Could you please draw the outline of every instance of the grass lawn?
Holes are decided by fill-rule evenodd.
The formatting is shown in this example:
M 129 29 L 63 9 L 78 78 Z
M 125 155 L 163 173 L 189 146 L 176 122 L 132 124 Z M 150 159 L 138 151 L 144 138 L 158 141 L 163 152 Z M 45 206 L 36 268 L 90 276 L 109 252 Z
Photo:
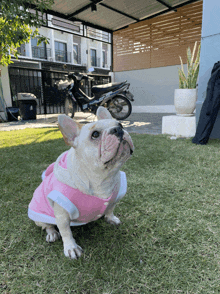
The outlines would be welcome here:
M 49 129 L 29 129 L 6 132 L 0 132 L 0 161 L 1 165 L 0 182 L 1 189 L 0 200 L 0 293 L 11 294 L 32 293 L 59 294 L 68 293 L 91 294 L 170 293 L 205 293 L 220 293 L 220 140 L 211 140 L 207 146 L 197 146 L 187 139 L 170 140 L 168 136 L 158 135 L 132 135 L 135 147 L 133 158 L 127 162 L 123 168 L 127 175 L 128 183 L 128 193 L 115 208 L 115 213 L 123 223 L 118 227 L 110 226 L 102 218 L 87 225 L 71 229 L 76 240 L 84 250 L 83 256 L 74 262 L 63 255 L 63 246 L 61 240 L 51 244 L 46 242 L 46 234 L 27 217 L 27 208 L 35 189 L 41 181 L 40 177 L 43 170 L 69 147 L 65 145 L 58 128 Z

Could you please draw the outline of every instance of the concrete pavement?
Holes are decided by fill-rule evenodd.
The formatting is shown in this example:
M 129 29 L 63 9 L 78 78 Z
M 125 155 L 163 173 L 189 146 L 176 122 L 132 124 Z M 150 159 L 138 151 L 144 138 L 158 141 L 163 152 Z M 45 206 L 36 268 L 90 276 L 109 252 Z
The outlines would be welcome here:
M 162 134 L 162 117 L 166 115 L 170 115 L 174 112 L 163 113 L 163 112 L 158 113 L 150 112 L 146 112 L 146 108 L 140 107 L 138 110 L 134 108 L 135 112 L 132 113 L 126 120 L 122 121 L 123 126 L 127 131 L 131 133 L 148 134 Z M 58 126 L 57 118 L 59 114 L 49 114 L 47 115 L 37 115 L 37 120 L 30 120 L 24 121 L 20 120 L 11 122 L 4 123 L 0 123 L 0 131 L 6 131 L 23 129 L 28 128 L 56 127 Z M 95 116 L 88 113 L 77 112 L 75 115 L 75 119 L 79 122 L 83 123 L 87 123 L 94 120 Z M 171 111 L 174 109 L 172 108 L 166 110 Z M 150 110 L 147 111 L 152 111 L 152 109 Z

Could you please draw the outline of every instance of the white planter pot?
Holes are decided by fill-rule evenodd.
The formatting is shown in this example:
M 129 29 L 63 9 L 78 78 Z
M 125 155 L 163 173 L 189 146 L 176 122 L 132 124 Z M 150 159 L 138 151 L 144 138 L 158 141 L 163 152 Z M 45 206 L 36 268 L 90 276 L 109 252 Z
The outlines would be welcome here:
M 192 116 L 196 106 L 197 94 L 197 89 L 175 89 L 174 96 L 174 105 L 178 116 Z

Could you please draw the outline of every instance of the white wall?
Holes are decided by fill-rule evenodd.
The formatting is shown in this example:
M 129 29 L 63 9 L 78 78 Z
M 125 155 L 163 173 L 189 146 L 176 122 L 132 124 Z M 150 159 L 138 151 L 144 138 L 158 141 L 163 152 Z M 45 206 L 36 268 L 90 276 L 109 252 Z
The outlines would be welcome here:
M 93 41 L 89 39 L 88 38 L 88 42 L 87 46 L 89 55 L 90 53 L 90 49 L 95 49 L 96 51 L 96 56 L 98 60 L 97 63 L 97 67 L 101 68 L 102 66 L 102 42 L 98 41 Z M 111 51 L 110 50 L 110 44 L 108 48 L 107 59 L 107 64 L 110 65 L 109 58 L 109 56 Z M 88 60 L 88 67 L 91 67 L 91 61 L 89 57 Z
M 54 38 L 53 42 L 51 42 L 50 46 L 52 49 L 52 51 L 55 51 L 55 41 L 65 43 L 67 44 L 67 50 L 68 54 L 70 51 L 71 55 L 71 62 L 69 63 L 72 63 L 73 44 L 73 38 L 71 34 L 64 32 L 63 33 L 59 31 L 55 30 L 54 31 Z M 54 60 L 55 62 L 55 59 Z
M 220 9 L 219 0 L 203 0 L 203 9 L 202 32 L 201 47 L 200 62 L 199 81 L 198 94 L 198 98 L 196 106 L 196 121 L 198 122 L 199 117 L 202 105 L 206 97 L 207 84 L 209 80 L 211 75 L 211 71 L 215 63 L 220 60 Z M 211 137 L 220 138 L 220 115 L 218 115 L 215 125 L 211 134 Z
M 49 41 L 50 43 L 48 46 L 47 44 L 48 48 L 52 48 L 51 46 L 53 45 L 51 45 L 53 42 L 53 37 L 52 30 L 50 30 L 47 28 L 42 27 L 38 29 L 40 34 L 41 34 L 50 39 Z M 28 58 L 32 59 L 32 52 L 31 45 L 31 39 L 28 44 L 27 42 L 25 45 L 26 56 L 25 54 L 25 56 L 21 56 L 20 54 L 19 58 L 21 59 L 24 58 L 24 59 Z M 37 58 L 33 58 L 35 61 L 36 59 Z
M 135 101 L 131 105 L 138 106 L 145 106 L 168 105 L 174 105 L 174 89 L 179 88 L 178 69 L 180 66 L 170 66 L 157 68 L 153 68 L 140 70 L 136 70 L 120 72 L 115 72 L 114 76 L 115 82 L 121 82 L 127 80 L 130 84 L 130 91 L 133 93 Z
M 3 90 L 3 93 L 5 101 L 8 107 L 11 107 L 12 106 L 11 97 L 10 87 L 9 84 L 9 80 L 8 67 L 6 67 L 0 66 L 1 72 L 1 78 Z
M 42 27 L 40 28 L 39 29 L 39 33 L 50 39 L 48 45 L 46 47 L 51 49 L 51 58 L 53 58 L 48 60 L 50 61 L 54 61 L 58 62 L 55 59 L 55 41 L 62 42 L 67 44 L 67 52 L 71 52 L 71 62 L 69 63 L 73 64 L 73 34 L 67 32 L 63 32 L 63 34 L 61 31 L 55 30 L 48 28 Z M 79 35 L 81 39 L 81 65 L 89 67 L 91 67 L 90 50 L 91 49 L 96 49 L 97 57 L 99 60 L 100 64 L 100 68 L 102 68 L 102 42 L 98 41 L 92 41 L 91 39 L 83 38 L 83 37 Z M 20 56 L 21 60 L 22 58 L 26 59 L 28 58 L 36 60 L 36 58 L 32 58 L 31 44 L 31 40 L 29 43 L 25 45 L 26 55 L 27 56 Z M 109 69 L 110 69 L 111 57 L 111 46 L 108 44 L 107 60 L 108 68 Z M 86 53 L 88 50 L 88 54 Z

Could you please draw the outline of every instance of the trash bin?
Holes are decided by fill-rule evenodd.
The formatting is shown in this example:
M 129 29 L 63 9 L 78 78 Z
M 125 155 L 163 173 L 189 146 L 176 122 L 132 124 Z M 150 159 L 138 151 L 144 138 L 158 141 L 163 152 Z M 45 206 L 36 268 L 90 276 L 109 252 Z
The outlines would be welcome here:
M 37 99 L 35 95 L 31 93 L 18 93 L 18 102 L 19 106 L 20 114 L 22 120 L 29 120 L 36 119 L 36 113 Z
M 15 107 L 8 107 L 6 108 L 8 119 L 8 121 L 17 121 L 18 119 L 19 112 L 19 108 Z

